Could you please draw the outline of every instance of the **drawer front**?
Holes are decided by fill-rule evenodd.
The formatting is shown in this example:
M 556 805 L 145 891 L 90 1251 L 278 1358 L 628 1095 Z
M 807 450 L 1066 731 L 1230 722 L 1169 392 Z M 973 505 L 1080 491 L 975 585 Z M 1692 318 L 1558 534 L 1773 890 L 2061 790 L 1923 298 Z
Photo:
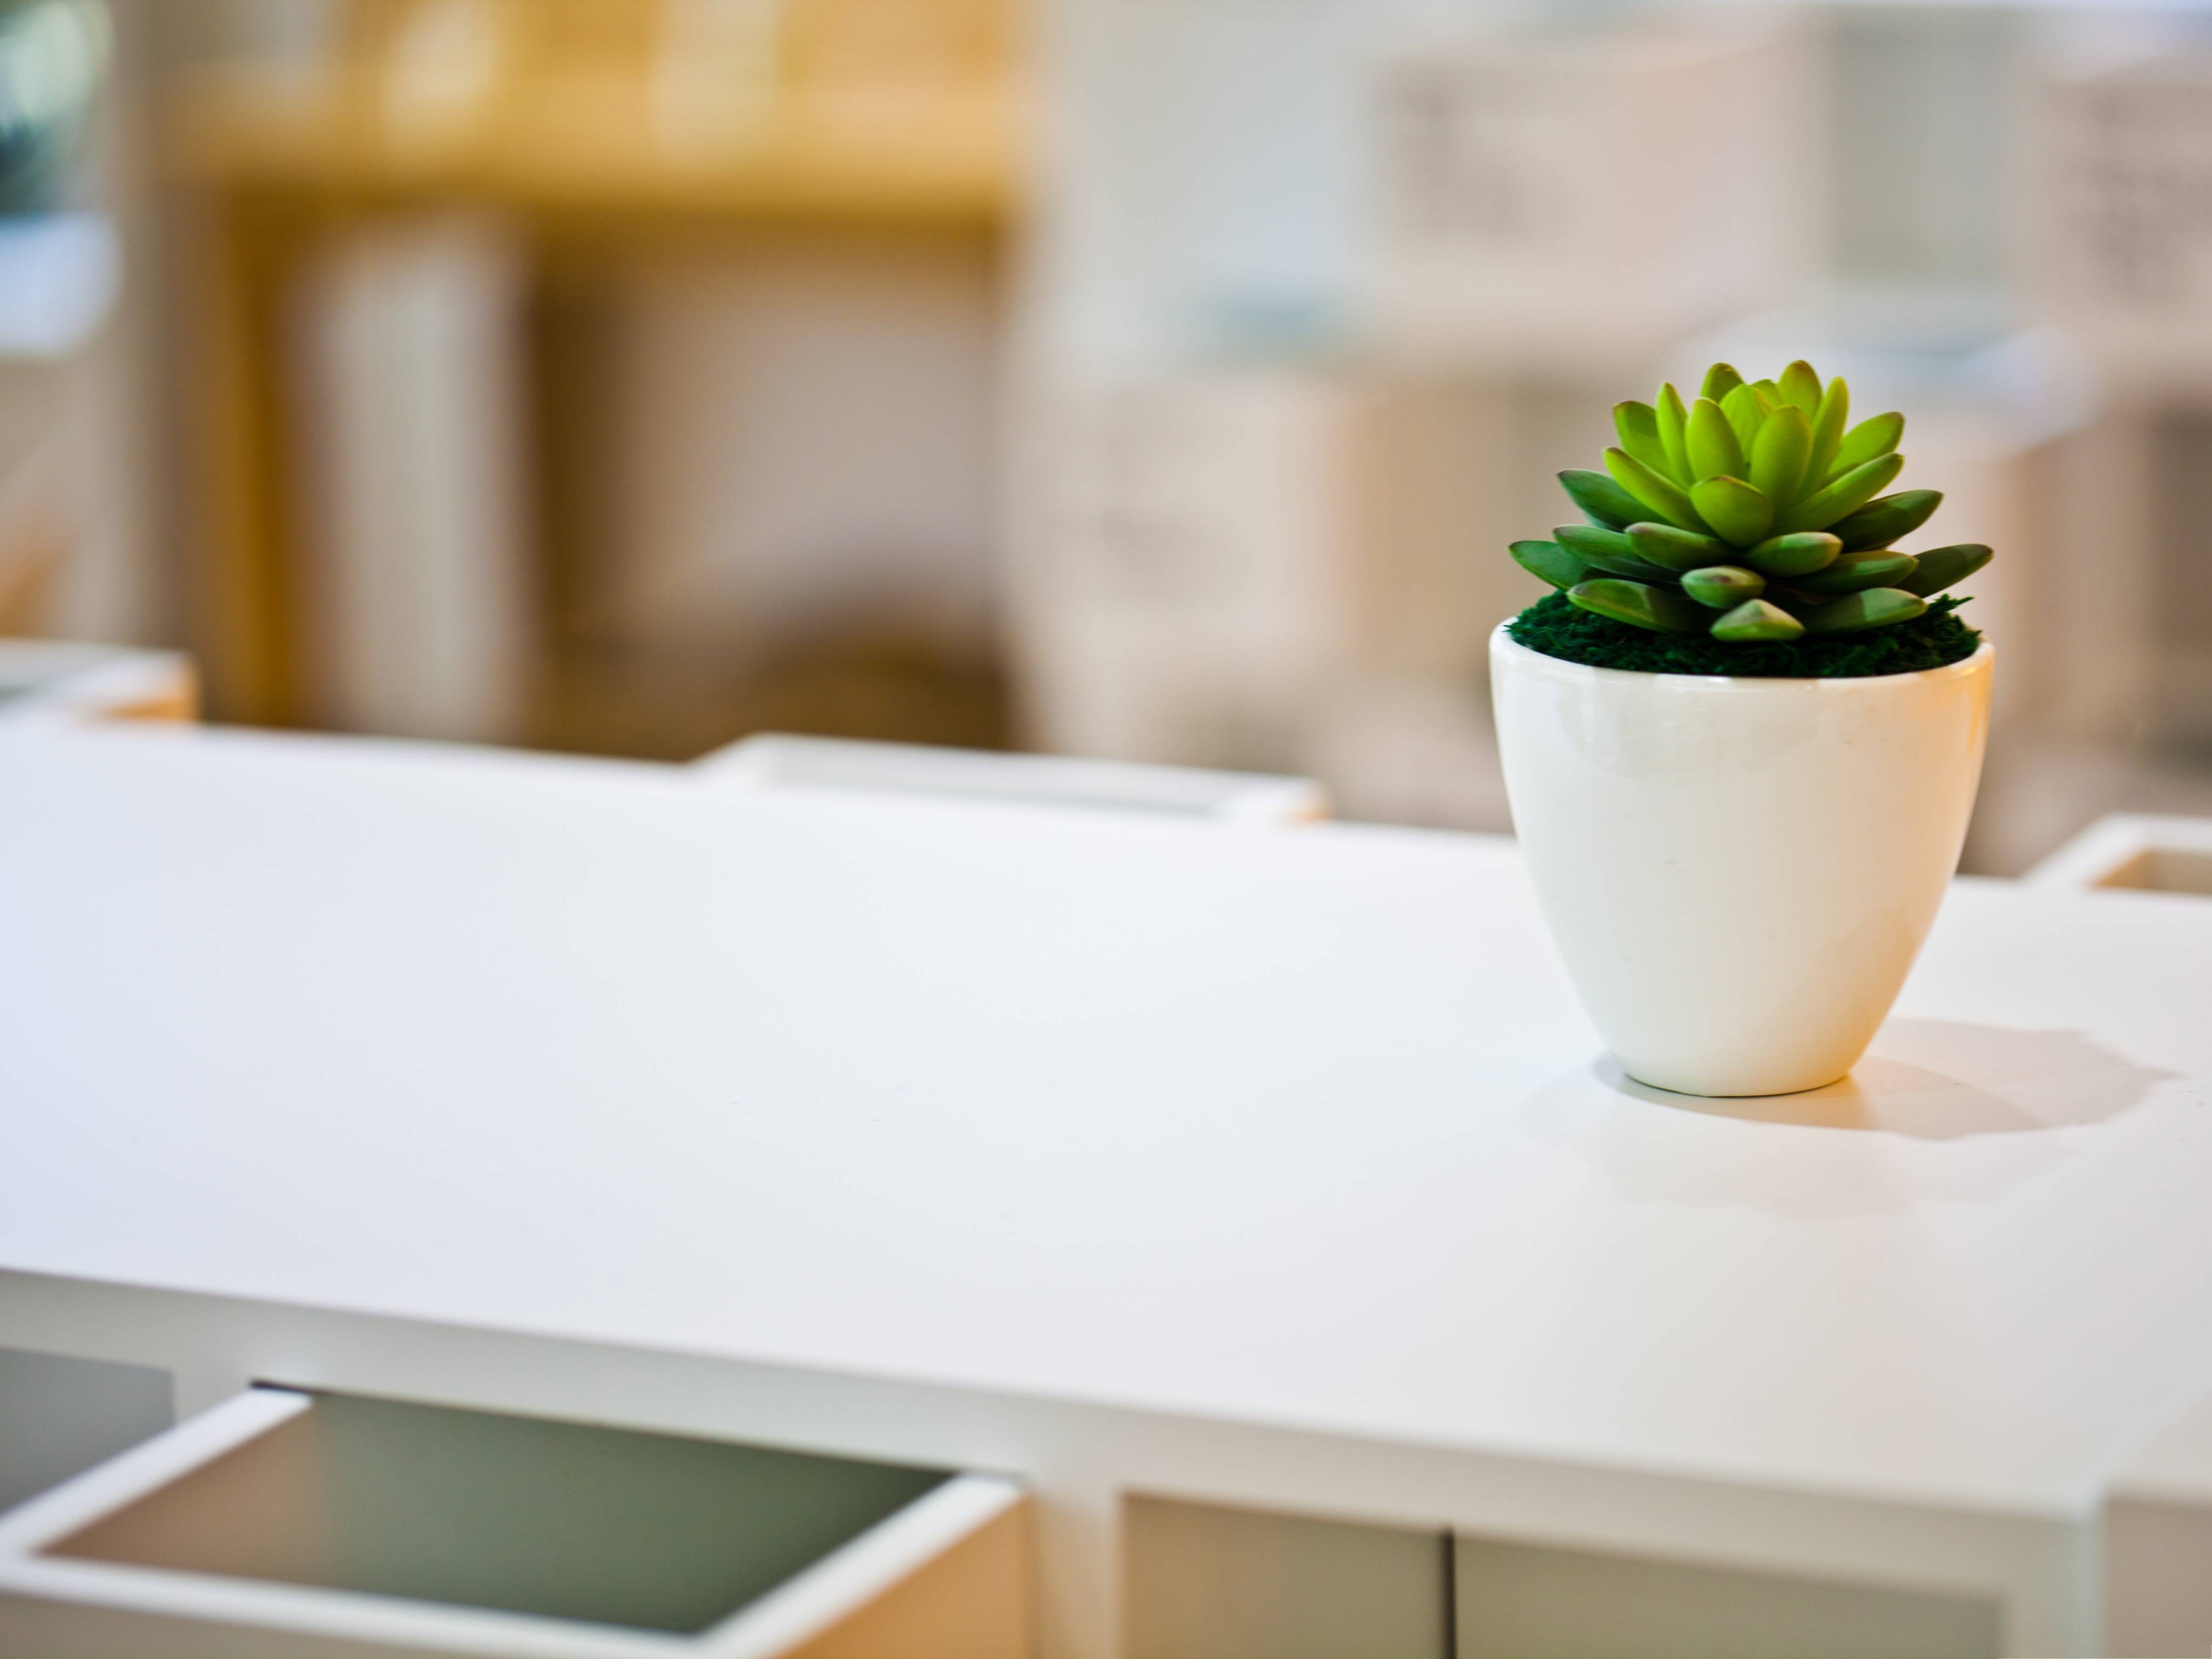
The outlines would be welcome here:
M 587 1659 L 697 1655 L 714 1659 L 1018 1659 L 1029 1650 L 1027 1507 L 1019 1486 L 1006 1480 L 608 1428 L 351 1397 L 257 1389 L 58 1488 L 0 1522 L 0 1649 L 51 1656 L 345 1656 L 454 1654 Z
M 1455 1608 L 1457 1659 L 1582 1659 L 1587 1655 L 1632 1653 L 1644 1659 L 1997 1659 L 2002 1649 L 2002 1610 L 1994 1600 L 1808 1579 L 1464 1536 L 1457 1539 Z

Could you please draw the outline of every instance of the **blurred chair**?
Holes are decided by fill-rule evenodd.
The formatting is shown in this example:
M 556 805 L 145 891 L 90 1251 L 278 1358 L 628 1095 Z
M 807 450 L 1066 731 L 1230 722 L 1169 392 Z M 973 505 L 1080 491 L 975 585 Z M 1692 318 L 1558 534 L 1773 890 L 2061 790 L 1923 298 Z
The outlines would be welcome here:
M 769 787 L 786 786 L 933 795 L 1213 819 L 1237 824 L 1280 828 L 1327 818 L 1329 801 L 1316 782 L 1302 778 L 1100 761 L 763 733 L 702 757 L 694 768 L 714 783 Z
M 2021 879 L 2038 886 L 2074 889 L 2124 889 L 2212 896 L 2212 818 L 2160 815 L 2115 814 L 2101 818 L 2027 872 Z

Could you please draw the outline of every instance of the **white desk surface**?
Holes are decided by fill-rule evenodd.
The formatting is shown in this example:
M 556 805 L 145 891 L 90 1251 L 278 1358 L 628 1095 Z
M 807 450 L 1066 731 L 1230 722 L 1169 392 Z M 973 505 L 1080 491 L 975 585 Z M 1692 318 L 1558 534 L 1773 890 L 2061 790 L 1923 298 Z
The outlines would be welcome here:
M 1508 842 L 1351 826 L 1255 833 L 1144 817 L 830 793 L 722 791 L 672 769 L 210 732 L 104 731 L 0 742 L 0 1268 L 1176 1413 L 1384 1442 L 2027 1514 L 2075 1514 L 2212 1379 L 2212 906 L 1961 882 L 1891 1022 L 1851 1083 L 1784 1101 L 1692 1103 L 1608 1079 Z

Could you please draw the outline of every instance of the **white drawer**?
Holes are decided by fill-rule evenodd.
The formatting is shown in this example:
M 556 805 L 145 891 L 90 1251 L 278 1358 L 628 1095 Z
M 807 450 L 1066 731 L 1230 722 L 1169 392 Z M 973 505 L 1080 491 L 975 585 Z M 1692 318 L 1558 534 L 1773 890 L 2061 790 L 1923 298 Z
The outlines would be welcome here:
M 561 1659 L 1019 1659 L 1029 1651 L 1026 1504 L 1012 1480 L 559 1422 L 353 1397 L 258 1388 L 66 1483 L 0 1520 L 0 1651 L 59 1659 L 384 1659 L 386 1655 L 471 1655 Z

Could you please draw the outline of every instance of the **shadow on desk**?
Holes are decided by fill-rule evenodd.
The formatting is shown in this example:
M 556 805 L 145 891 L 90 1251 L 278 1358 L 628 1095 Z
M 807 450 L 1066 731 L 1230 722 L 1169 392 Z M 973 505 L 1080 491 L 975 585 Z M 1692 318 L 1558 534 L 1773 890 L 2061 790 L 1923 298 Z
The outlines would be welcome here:
M 1627 1077 L 1609 1054 L 1554 1079 L 1529 1101 L 1528 1124 L 1539 1136 L 1596 1167 L 1625 1197 L 1701 1207 L 1742 1207 L 1799 1218 L 1899 1211 L 1922 1203 L 1987 1200 L 2063 1156 L 2057 1133 L 2101 1126 L 2140 1106 L 2173 1075 L 2137 1065 L 2071 1030 L 2015 1030 L 1956 1021 L 1891 1020 L 1850 1077 L 1820 1089 L 1776 1097 L 1703 1098 L 1659 1090 Z
M 1597 1066 L 1605 1085 L 1630 1097 L 1662 1106 L 1751 1121 L 1820 1129 L 1890 1133 L 1933 1141 L 1994 1133 L 2026 1133 L 2102 1122 L 2132 1107 L 2168 1074 L 2137 1066 L 2070 1030 L 2021 1030 L 1960 1022 L 1902 1019 L 1886 1024 L 1869 1053 L 1848 1077 L 1824 1087 L 1787 1096 L 1716 1098 L 1676 1094 L 1630 1079 L 1608 1054 Z

